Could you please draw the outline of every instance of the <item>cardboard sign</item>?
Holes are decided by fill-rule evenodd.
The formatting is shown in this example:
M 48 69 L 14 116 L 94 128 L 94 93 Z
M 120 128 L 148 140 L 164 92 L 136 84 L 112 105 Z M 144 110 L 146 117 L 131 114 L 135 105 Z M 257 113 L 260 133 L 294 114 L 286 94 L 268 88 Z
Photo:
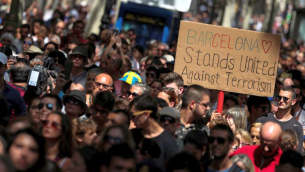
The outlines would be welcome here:
M 181 21 L 176 56 L 174 71 L 181 75 L 186 85 L 196 84 L 204 86 L 206 88 L 253 95 L 264 96 L 273 96 L 277 71 L 278 60 L 281 40 L 279 35 L 236 29 L 185 21 Z

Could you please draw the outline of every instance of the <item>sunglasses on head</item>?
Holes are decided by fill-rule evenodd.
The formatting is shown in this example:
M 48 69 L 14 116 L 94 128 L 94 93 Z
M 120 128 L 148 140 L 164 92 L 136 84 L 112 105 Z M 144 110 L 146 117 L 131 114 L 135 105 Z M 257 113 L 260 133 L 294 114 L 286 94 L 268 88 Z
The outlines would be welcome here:
M 61 125 L 56 122 L 53 121 L 53 122 L 46 120 L 47 121 L 42 121 L 43 127 L 47 127 L 50 123 L 51 124 L 51 128 L 55 130 L 59 129 Z
M 277 96 L 277 100 L 280 101 L 283 99 L 283 101 L 287 102 L 289 99 L 288 97 L 281 96 Z
M 70 97 L 68 97 L 67 100 L 67 102 L 75 105 L 80 105 L 81 103 L 82 102 L 74 98 Z
M 155 78 L 157 76 L 155 74 L 151 73 L 146 73 L 146 77 L 151 77 Z
M 49 103 L 45 104 L 43 103 L 39 103 L 38 105 L 38 109 L 42 109 L 45 105 L 48 110 L 53 110 L 53 106 L 54 108 L 53 104 Z
M 140 95 L 137 93 L 133 93 L 129 91 L 127 91 L 127 96 L 128 98 L 131 94 L 133 97 L 136 97 Z
M 111 142 L 115 144 L 119 144 L 125 141 L 124 140 L 124 139 L 118 137 L 114 137 L 107 135 L 105 135 L 103 139 L 105 141 Z
M 30 41 L 24 41 L 24 44 L 32 45 L 32 42 Z
M 175 91 L 174 88 L 168 87 L 164 87 L 163 86 L 162 91 L 167 91 L 167 90 L 171 91 Z
M 175 120 L 174 118 L 169 116 L 164 115 L 160 117 L 160 121 L 163 122 L 167 121 L 172 124 L 176 122 L 176 118 Z
M 224 144 L 226 140 L 225 138 L 217 137 L 209 137 L 208 140 L 210 144 L 214 143 L 215 139 L 216 140 L 218 144 Z

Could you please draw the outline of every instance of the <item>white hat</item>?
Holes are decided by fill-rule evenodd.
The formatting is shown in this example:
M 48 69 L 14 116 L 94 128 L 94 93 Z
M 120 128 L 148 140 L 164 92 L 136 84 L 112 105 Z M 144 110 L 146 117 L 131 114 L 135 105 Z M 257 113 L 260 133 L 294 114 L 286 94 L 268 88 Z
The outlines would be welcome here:
M 0 52 L 0 62 L 3 64 L 7 64 L 7 60 L 8 60 L 6 55 L 4 53 Z
M 167 54 L 163 56 L 166 60 L 166 63 L 173 63 L 175 60 L 173 56 L 169 54 Z

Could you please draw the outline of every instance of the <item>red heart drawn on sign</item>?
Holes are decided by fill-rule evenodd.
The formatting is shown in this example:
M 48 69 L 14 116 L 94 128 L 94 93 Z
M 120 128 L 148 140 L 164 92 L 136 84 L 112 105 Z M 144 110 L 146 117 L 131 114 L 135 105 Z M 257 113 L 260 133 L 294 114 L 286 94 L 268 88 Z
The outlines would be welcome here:
M 269 51 L 272 45 L 272 42 L 271 41 L 262 40 L 262 45 L 264 50 L 264 49 L 265 55 Z M 269 47 L 268 47 L 269 46 Z M 265 48 L 266 48 L 266 49 Z M 267 48 L 268 48 L 268 49 Z M 267 49 L 267 50 L 266 50 Z

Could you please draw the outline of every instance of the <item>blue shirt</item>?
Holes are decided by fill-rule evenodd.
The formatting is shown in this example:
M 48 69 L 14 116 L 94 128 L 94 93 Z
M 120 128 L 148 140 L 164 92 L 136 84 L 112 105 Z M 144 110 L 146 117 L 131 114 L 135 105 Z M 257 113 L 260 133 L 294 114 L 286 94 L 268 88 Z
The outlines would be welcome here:
M 7 110 L 7 116 L 10 117 L 11 117 L 13 109 L 14 109 L 14 112 L 15 116 L 22 116 L 26 115 L 26 110 L 27 112 L 26 105 L 26 104 L 18 91 L 12 87 L 8 84 L 5 83 L 5 87 L 3 91 L 1 93 L 5 98 L 6 100 L 8 109 Z

